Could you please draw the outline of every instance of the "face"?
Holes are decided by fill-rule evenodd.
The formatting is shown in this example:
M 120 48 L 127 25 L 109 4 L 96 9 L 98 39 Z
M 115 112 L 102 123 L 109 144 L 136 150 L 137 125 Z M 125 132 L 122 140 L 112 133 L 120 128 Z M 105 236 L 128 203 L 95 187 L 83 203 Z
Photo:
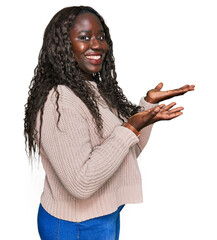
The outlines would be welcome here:
M 74 57 L 80 68 L 84 76 L 89 79 L 92 78 L 92 74 L 101 71 L 102 64 L 108 49 L 108 45 L 105 39 L 105 33 L 100 21 L 97 16 L 91 13 L 87 12 L 88 13 L 83 13 L 77 16 L 74 27 L 70 31 L 70 39 L 72 43 L 72 50 L 74 54 Z

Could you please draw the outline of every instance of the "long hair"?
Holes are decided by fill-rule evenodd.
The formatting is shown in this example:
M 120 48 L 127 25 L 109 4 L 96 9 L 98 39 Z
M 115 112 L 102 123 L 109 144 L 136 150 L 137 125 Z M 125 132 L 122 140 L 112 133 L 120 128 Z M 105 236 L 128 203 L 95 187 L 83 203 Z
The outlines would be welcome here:
M 39 145 L 39 156 L 40 152 L 41 132 L 43 120 L 43 110 L 49 91 L 54 88 L 56 95 L 56 110 L 58 113 L 58 123 L 61 116 L 58 104 L 59 93 L 57 89 L 58 84 L 65 85 L 71 89 L 86 105 L 93 117 L 99 137 L 102 137 L 103 123 L 94 92 L 83 79 L 78 65 L 73 56 L 72 45 L 69 35 L 69 30 L 73 27 L 76 17 L 80 14 L 86 12 L 90 12 L 96 15 L 99 19 L 103 27 L 105 34 L 105 38 L 108 44 L 108 51 L 106 55 L 100 72 L 93 75 L 94 80 L 97 84 L 100 94 L 102 95 L 109 106 L 117 110 L 118 117 L 123 120 L 122 116 L 128 119 L 132 115 L 140 111 L 141 107 L 131 103 L 125 96 L 116 79 L 117 75 L 115 69 L 115 60 L 113 54 L 113 45 L 108 28 L 103 19 L 93 8 L 85 6 L 76 6 L 74 7 L 68 7 L 61 10 L 55 14 L 45 29 L 42 47 L 39 54 L 38 63 L 34 71 L 34 76 L 31 81 L 29 88 L 27 103 L 25 105 L 24 131 L 26 151 L 30 159 L 33 153 L 36 154 L 37 145 L 35 137 L 36 137 L 37 132 L 35 128 L 37 114 L 39 110 L 40 112 Z

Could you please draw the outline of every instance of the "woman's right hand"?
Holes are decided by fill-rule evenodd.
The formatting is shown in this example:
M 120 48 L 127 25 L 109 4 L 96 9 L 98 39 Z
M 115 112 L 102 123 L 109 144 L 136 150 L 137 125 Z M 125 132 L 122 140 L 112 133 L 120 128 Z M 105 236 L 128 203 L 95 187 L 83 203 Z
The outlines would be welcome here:
M 182 113 L 181 111 L 185 108 L 181 107 L 179 107 L 172 109 L 170 109 L 176 105 L 176 103 L 174 102 L 166 106 L 164 105 L 166 104 L 162 104 L 156 107 L 149 109 L 145 111 L 140 112 L 133 115 L 128 119 L 128 123 L 129 123 L 135 128 L 139 131 L 143 128 L 158 121 L 165 120 L 170 120 L 179 116 L 183 114 Z

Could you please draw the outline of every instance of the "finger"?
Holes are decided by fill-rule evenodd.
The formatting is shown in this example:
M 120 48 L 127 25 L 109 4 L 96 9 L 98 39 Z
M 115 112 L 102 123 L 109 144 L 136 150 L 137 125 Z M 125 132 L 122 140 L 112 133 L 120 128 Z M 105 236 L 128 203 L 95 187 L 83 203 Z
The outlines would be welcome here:
M 185 89 L 186 88 L 191 89 L 195 88 L 195 85 L 191 85 L 187 84 L 186 85 L 180 88 L 181 89 Z
M 176 108 L 175 108 L 169 111 L 169 115 L 170 114 L 182 111 L 183 110 L 185 109 L 182 107 L 178 107 Z
M 167 91 L 167 97 L 169 98 L 177 96 L 182 95 L 189 91 L 188 88 L 183 89 L 185 88 L 178 88 L 180 89 L 176 89 Z
M 176 104 L 177 103 L 173 102 L 163 108 L 163 109 L 160 110 L 162 111 L 167 111 L 172 108 L 172 107 L 176 105 Z
M 168 98 L 169 97 L 170 97 L 182 95 L 189 91 L 195 90 L 194 89 L 195 85 L 191 85 L 187 84 L 177 89 L 170 90 L 166 91 L 165 92 Z
M 162 89 L 163 85 L 162 81 L 161 83 L 160 83 L 154 88 L 159 91 Z
M 184 93 L 190 91 L 194 90 L 195 86 L 196 85 L 186 85 L 178 89 L 180 92 L 180 90 L 184 92 Z
M 160 104 L 159 106 L 161 109 L 165 107 L 165 104 Z
M 178 88 L 180 89 L 184 89 L 190 86 L 188 85 L 190 84 L 188 84 L 184 85 L 185 86 Z
M 175 112 L 177 113 L 173 113 L 169 115 L 168 120 L 170 120 L 182 115 L 184 113 L 182 112 Z
M 189 87 L 189 91 L 190 91 L 194 90 L 195 86 L 196 85 L 190 85 Z
M 189 88 L 189 84 L 187 84 L 179 88 L 171 90 L 169 91 L 184 91 L 188 89 Z
M 158 106 L 154 108 L 149 112 L 148 117 L 150 119 L 151 119 L 157 115 L 160 111 L 161 107 L 160 109 L 160 106 Z M 146 114 L 145 118 L 147 116 Z
M 161 108 L 158 106 L 156 107 L 152 109 L 150 109 L 152 110 L 148 112 L 148 115 L 147 112 L 143 116 L 143 122 L 146 123 L 151 123 L 153 119 L 159 112 Z
M 152 116 L 153 114 L 154 116 L 160 111 L 161 107 L 159 106 L 156 107 L 150 112 Z
M 152 107 L 154 108 L 151 108 L 147 110 L 143 111 L 145 115 L 147 112 L 147 111 L 150 112 L 156 108 L 157 107 Z M 160 104 L 158 107 L 161 109 L 166 105 L 164 104 Z

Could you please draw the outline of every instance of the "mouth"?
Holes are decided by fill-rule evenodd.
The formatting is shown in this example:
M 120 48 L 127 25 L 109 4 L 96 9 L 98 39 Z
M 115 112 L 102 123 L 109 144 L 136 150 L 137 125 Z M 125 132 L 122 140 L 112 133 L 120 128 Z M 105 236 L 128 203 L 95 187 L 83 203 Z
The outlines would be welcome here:
M 85 56 L 88 61 L 92 64 L 96 64 L 97 65 L 102 63 L 102 55 L 97 55 L 99 54 L 95 55 L 87 55 Z

